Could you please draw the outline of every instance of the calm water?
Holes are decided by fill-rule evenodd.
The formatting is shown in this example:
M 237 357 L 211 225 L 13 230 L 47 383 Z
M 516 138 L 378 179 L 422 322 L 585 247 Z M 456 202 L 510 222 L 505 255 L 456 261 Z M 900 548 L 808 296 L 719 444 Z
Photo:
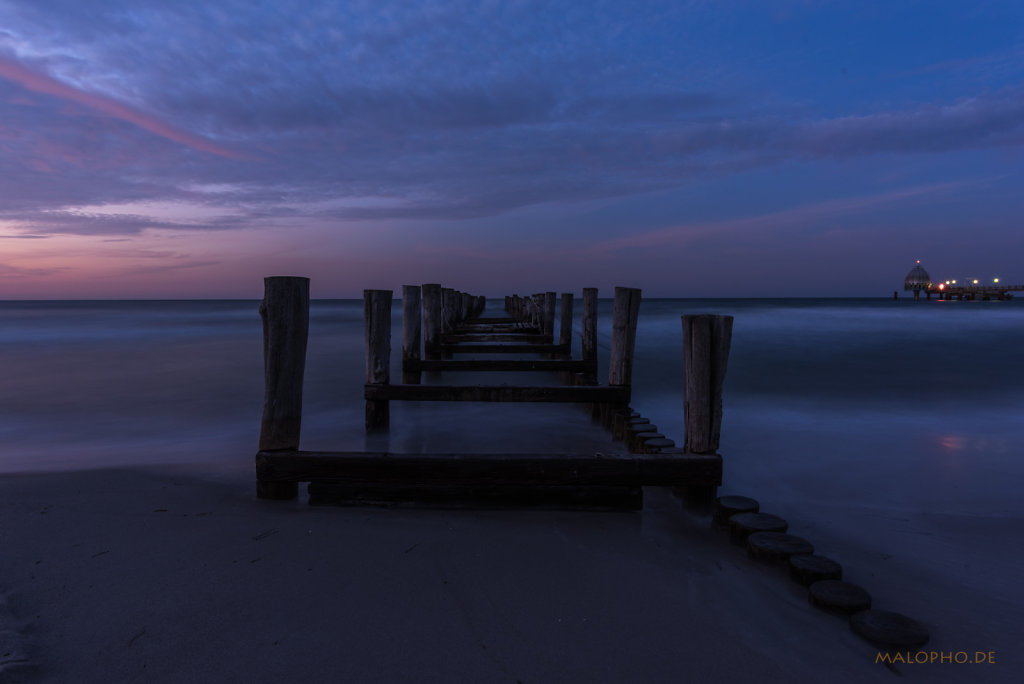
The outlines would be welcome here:
M 915 506 L 987 513 L 1020 512 L 1015 493 L 1024 483 L 1021 455 L 1024 370 L 1019 345 L 1024 338 L 1024 302 L 932 302 L 823 300 L 647 300 L 642 303 L 636 350 L 633 406 L 653 419 L 668 436 L 681 443 L 682 374 L 680 313 L 717 312 L 736 316 L 726 387 L 722 447 L 726 465 L 725 490 L 768 489 L 782 499 L 829 500 L 839 496 L 881 506 L 910 499 Z M 133 463 L 198 462 L 248 468 L 256 445 L 262 396 L 261 326 L 254 301 L 2 302 L 0 310 L 0 471 L 76 468 Z M 314 301 L 306 377 L 303 447 L 336 449 L 553 450 L 602 439 L 572 406 L 393 404 L 393 432 L 386 442 L 368 443 L 362 433 L 363 334 L 361 301 Z M 611 303 L 601 301 L 599 327 L 603 363 L 607 363 Z M 395 306 L 394 331 L 400 330 L 400 306 Z M 487 382 L 518 382 L 506 374 Z M 393 377 L 399 377 L 395 349 Z
M 1024 420 L 1024 366 L 1018 344 L 1024 339 L 1024 302 L 897 302 L 877 300 L 646 300 L 641 307 L 634 371 L 634 405 L 679 443 L 682 438 L 681 313 L 726 312 L 736 316 L 726 384 L 721 452 L 725 463 L 722 492 L 754 496 L 765 510 L 786 517 L 794 533 L 811 539 L 819 552 L 843 563 L 845 577 L 868 587 L 879 608 L 906 613 L 930 626 L 936 649 L 997 650 L 1004 669 L 1018 670 L 1024 558 L 1007 545 L 1024 525 Z M 256 301 L 209 302 L 102 302 L 0 303 L 0 472 L 70 469 L 132 464 L 185 464 L 191 472 L 229 478 L 241 496 L 252 477 L 262 399 L 262 339 Z M 603 448 L 609 441 L 574 405 L 393 403 L 391 436 L 371 443 L 362 435 L 364 351 L 361 301 L 320 301 L 313 302 L 304 399 L 303 448 L 337 449 L 548 451 Z M 611 304 L 605 300 L 600 307 L 601 360 L 607 365 Z M 518 382 L 506 375 L 484 379 L 444 375 L 451 382 Z M 651 519 L 655 535 L 664 534 L 654 515 L 639 518 L 639 534 Z M 400 306 L 394 307 L 393 331 L 400 330 Z M 396 348 L 392 377 L 398 377 Z

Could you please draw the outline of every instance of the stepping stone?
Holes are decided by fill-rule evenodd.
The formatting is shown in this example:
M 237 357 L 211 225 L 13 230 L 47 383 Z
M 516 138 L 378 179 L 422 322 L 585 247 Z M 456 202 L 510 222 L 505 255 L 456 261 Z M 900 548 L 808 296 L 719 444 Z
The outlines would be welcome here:
M 865 640 L 877 646 L 885 648 L 904 649 L 920 648 L 930 640 L 928 630 L 918 622 L 899 613 L 874 610 L 865 610 L 852 616 L 850 623 L 852 631 Z
M 713 522 L 723 525 L 727 525 L 730 516 L 740 513 L 757 513 L 759 510 L 759 503 L 755 500 L 748 497 L 731 495 L 716 498 L 713 515 Z M 662 450 L 662 453 L 674 453 L 667 450 Z M 683 453 L 681 447 L 678 453 Z
M 793 580 L 802 585 L 806 586 L 822 580 L 842 580 L 842 565 L 826 557 L 817 555 L 795 555 L 789 558 L 790 573 Z
M 659 453 L 664 448 L 674 447 L 675 444 L 673 440 L 663 437 L 656 437 L 648 439 L 643 439 L 641 445 L 640 452 L 646 454 L 650 454 Z
M 783 519 L 775 515 L 763 513 L 740 513 L 732 515 L 729 519 L 730 535 L 733 542 L 742 545 L 746 544 L 747 538 L 752 534 L 758 532 L 785 532 L 788 528 L 788 523 Z
M 772 563 L 782 564 L 793 555 L 809 555 L 814 553 L 814 546 L 805 539 L 784 533 L 772 532 L 758 532 L 748 536 L 748 553 L 754 559 Z
M 631 449 L 635 447 L 639 444 L 638 440 L 642 438 L 641 435 L 645 436 L 659 434 L 657 426 L 649 423 L 632 426 L 628 426 L 625 431 L 624 443 Z
M 837 580 L 822 580 L 810 585 L 809 590 L 809 599 L 812 605 L 827 611 L 846 615 L 866 610 L 871 607 L 871 597 L 867 591 L 855 584 Z
M 621 419 L 616 419 L 613 425 L 613 440 L 620 441 L 624 439 L 629 428 L 642 424 L 650 424 L 650 419 L 641 417 L 638 415 L 629 417 L 625 417 Z
M 643 446 L 645 441 L 658 438 L 665 438 L 662 433 L 652 431 L 650 432 L 642 432 L 633 434 L 627 437 L 625 441 L 629 452 L 637 454 L 643 453 Z

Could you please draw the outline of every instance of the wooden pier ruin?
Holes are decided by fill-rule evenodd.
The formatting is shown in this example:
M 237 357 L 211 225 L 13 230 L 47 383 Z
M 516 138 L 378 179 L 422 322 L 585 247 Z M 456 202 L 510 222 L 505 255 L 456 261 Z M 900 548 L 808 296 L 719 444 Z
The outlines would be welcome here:
M 486 299 L 435 284 L 402 287 L 402 383 L 391 383 L 391 290 L 364 290 L 366 356 L 365 427 L 368 434 L 389 431 L 391 401 L 498 402 L 551 402 L 580 404 L 621 443 L 567 453 L 455 453 L 313 452 L 299 450 L 302 392 L 309 314 L 309 279 L 297 277 L 266 277 L 265 294 L 260 310 L 263 318 L 266 392 L 256 464 L 258 497 L 272 499 L 297 498 L 299 482 L 309 482 L 309 503 L 360 504 L 417 503 L 478 506 L 533 505 L 579 507 L 641 508 L 643 486 L 671 487 L 698 508 L 708 508 L 721 481 L 722 461 L 717 452 L 721 419 L 721 395 L 733 319 L 726 316 L 683 316 L 686 367 L 684 416 L 687 443 L 681 448 L 630 409 L 633 356 L 641 293 L 639 289 L 615 288 L 608 383 L 597 384 L 597 289 L 584 288 L 580 358 L 572 358 L 573 294 L 561 294 L 556 342 L 556 292 L 505 297 L 505 317 L 483 317 Z M 550 371 L 557 383 L 541 385 L 461 385 L 423 383 L 423 373 Z

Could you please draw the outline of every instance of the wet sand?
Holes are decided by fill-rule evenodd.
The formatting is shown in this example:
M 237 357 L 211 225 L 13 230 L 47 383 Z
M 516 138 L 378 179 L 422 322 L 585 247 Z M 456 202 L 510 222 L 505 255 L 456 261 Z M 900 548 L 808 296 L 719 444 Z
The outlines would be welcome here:
M 0 680 L 15 682 L 344 682 L 701 682 L 892 682 L 895 674 L 874 662 L 876 650 L 850 633 L 845 621 L 807 606 L 806 593 L 780 574 L 753 563 L 701 519 L 685 515 L 669 492 L 649 490 L 644 512 L 470 511 L 311 507 L 302 502 L 268 502 L 255 499 L 251 473 L 177 466 L 0 476 L 1 531 L 0 592 L 7 598 L 0 629 L 6 644 Z M 910 681 L 961 681 L 961 672 L 948 667 L 901 668 Z

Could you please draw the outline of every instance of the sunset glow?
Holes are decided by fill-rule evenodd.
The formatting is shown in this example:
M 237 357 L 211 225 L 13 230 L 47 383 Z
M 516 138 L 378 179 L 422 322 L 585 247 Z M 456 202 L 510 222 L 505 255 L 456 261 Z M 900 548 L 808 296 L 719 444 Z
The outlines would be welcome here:
M 82 4 L 0 0 L 5 21 L 0 36 L 0 298 L 259 297 L 263 275 L 286 273 L 314 277 L 314 297 L 352 297 L 365 288 L 435 280 L 490 295 L 544 288 L 639 286 L 652 296 L 884 296 L 898 287 L 909 259 L 923 258 L 933 272 L 999 273 L 1020 281 L 1024 108 L 1023 5 L 996 1 L 982 12 L 962 3 L 903 3 L 867 8 L 861 3 L 646 3 L 593 8 L 532 3 L 488 5 L 457 0 L 389 5 L 312 2 L 289 5 L 108 0 Z

